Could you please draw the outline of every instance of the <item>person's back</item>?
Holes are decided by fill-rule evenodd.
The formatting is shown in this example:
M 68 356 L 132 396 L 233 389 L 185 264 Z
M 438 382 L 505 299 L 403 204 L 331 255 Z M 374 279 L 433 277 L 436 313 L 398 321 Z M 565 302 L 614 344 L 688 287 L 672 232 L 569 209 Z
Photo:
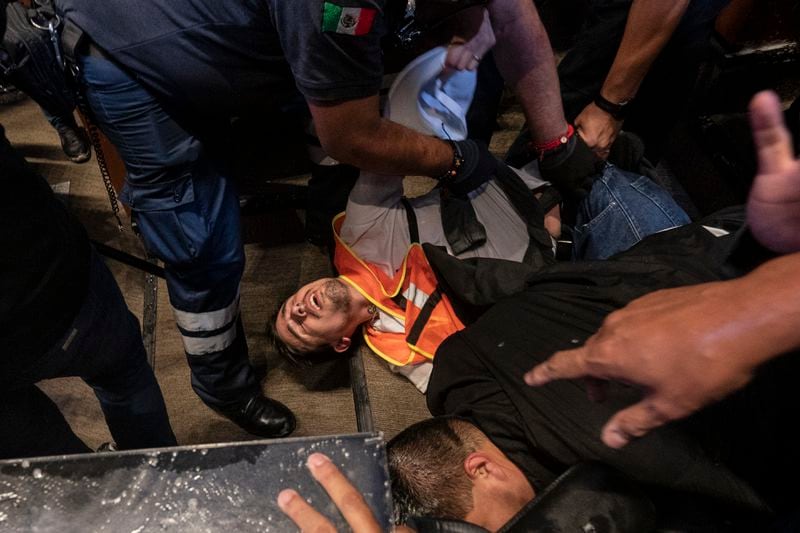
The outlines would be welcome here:
M 130 71 L 174 111 L 185 115 L 191 111 L 227 116 L 250 112 L 254 109 L 274 109 L 297 95 L 298 87 L 305 97 L 322 101 L 363 96 L 380 88 L 382 70 L 377 37 L 362 38 L 362 53 L 355 57 L 324 53 L 327 48 L 333 50 L 341 36 L 321 31 L 322 3 L 314 1 L 285 2 L 273 0 L 251 1 L 179 0 L 168 2 L 153 0 L 55 0 L 58 9 L 86 33 L 97 46 Z M 309 52 L 317 40 L 320 45 L 316 54 Z M 374 9 L 381 9 L 382 2 L 369 2 Z
M 85 31 L 94 43 L 137 76 L 146 86 L 171 106 L 184 113 L 192 110 L 215 114 L 232 114 L 256 106 L 272 105 L 295 92 L 290 70 L 284 58 L 266 3 L 233 1 L 219 2 L 207 0 L 178 0 L 173 2 L 108 0 L 57 0 L 56 4 L 63 15 Z

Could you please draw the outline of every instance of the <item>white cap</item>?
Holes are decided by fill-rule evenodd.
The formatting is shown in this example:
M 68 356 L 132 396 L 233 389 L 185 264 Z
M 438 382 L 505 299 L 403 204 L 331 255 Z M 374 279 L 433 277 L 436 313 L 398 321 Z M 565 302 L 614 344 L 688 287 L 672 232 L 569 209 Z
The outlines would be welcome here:
M 437 47 L 416 58 L 397 75 L 390 89 L 385 111 L 386 118 L 404 125 L 421 133 L 454 140 L 462 140 L 467 137 L 466 114 L 474 94 L 477 75 L 475 71 L 462 71 L 450 70 L 444 73 L 444 64 L 447 52 L 446 47 Z

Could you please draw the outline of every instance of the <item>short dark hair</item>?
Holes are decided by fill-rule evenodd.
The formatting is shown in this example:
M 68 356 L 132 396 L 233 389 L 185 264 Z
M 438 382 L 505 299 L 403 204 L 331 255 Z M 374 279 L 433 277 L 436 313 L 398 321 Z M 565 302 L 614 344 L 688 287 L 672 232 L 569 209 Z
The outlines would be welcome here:
M 461 418 L 449 416 L 429 419 L 412 425 L 393 438 L 387 445 L 387 452 L 395 512 L 394 521 L 399 525 L 412 516 L 463 520 L 473 507 L 472 496 L 472 482 L 468 477 L 462 465 L 469 454 L 477 450 L 486 442 L 487 438 L 475 425 Z
M 334 350 L 332 346 L 324 345 L 314 350 L 308 351 L 304 351 L 298 350 L 290 346 L 280 338 L 277 332 L 276 322 L 281 309 L 280 306 L 271 316 L 268 322 L 265 334 L 268 345 L 278 354 L 283 357 L 296 366 L 310 366 L 317 362 L 326 361 L 335 358 L 341 358 L 346 356 L 350 350 L 341 353 Z

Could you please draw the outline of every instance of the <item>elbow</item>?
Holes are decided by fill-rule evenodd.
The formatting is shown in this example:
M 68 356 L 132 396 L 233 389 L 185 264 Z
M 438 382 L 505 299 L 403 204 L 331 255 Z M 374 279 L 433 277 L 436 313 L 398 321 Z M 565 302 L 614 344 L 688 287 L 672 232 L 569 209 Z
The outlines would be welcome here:
M 364 138 L 370 138 L 355 131 L 345 135 L 341 130 L 330 134 L 319 136 L 321 145 L 326 153 L 332 158 L 341 163 L 361 167 L 361 159 L 368 149 L 368 144 L 364 142 Z
M 353 164 L 354 155 L 356 151 L 353 146 L 353 143 L 342 139 L 330 138 L 332 139 L 322 139 L 321 137 L 320 142 L 326 154 L 340 163 Z

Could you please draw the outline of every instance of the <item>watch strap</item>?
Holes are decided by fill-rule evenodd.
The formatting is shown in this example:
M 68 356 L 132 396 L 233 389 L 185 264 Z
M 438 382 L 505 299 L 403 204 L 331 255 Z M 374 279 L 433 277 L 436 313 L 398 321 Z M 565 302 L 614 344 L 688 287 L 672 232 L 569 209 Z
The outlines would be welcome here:
M 598 93 L 595 97 L 594 101 L 595 105 L 612 116 L 617 120 L 623 120 L 627 117 L 628 106 L 631 101 L 626 101 L 618 103 L 611 102 Z

